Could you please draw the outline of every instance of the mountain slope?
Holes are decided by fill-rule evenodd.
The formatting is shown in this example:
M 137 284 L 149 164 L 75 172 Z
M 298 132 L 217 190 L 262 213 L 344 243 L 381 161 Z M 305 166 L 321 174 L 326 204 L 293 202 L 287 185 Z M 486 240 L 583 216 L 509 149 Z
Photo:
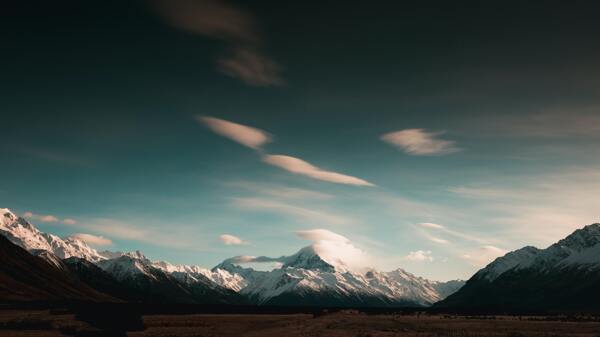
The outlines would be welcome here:
M 133 300 L 152 303 L 177 303 L 200 304 L 213 304 L 217 303 L 226 304 L 238 304 L 244 302 L 236 292 L 217 285 L 202 275 L 191 276 L 187 273 L 168 273 L 154 266 L 153 262 L 144 257 L 136 257 L 125 254 L 117 258 L 97 262 L 98 267 L 116 279 L 124 288 L 129 289 L 129 295 Z
M 98 252 L 81 241 L 71 238 L 62 239 L 54 235 L 41 232 L 28 222 L 6 209 L 0 209 L 0 234 L 44 260 L 58 271 L 81 283 L 85 283 L 97 291 L 128 301 L 151 303 L 227 303 L 231 304 L 252 303 L 261 305 L 352 306 L 427 306 L 443 298 L 461 286 L 462 280 L 448 283 L 433 282 L 416 276 L 399 269 L 389 272 L 370 271 L 365 273 L 353 270 L 333 251 L 321 252 L 316 244 L 301 249 L 294 254 L 277 258 L 259 257 L 260 261 L 277 262 L 282 266 L 271 271 L 260 271 L 242 267 L 236 263 L 248 257 L 237 257 L 228 259 L 211 269 L 187 265 L 175 265 L 162 261 L 151 261 L 138 251 L 129 253 L 105 251 Z
M 12 243 L 6 238 L 0 235 L 0 283 L 0 301 L 40 301 L 65 300 L 105 301 L 118 301 L 109 295 L 98 292 L 57 266 L 47 262 L 44 258 L 34 256 L 22 248 Z
M 352 307 L 363 306 L 427 306 L 443 298 L 440 291 L 445 283 L 436 283 L 415 276 L 400 269 L 390 272 L 383 272 L 371 271 L 364 273 L 350 270 L 344 262 L 338 259 L 334 262 L 326 262 L 312 246 L 308 246 L 293 255 L 270 260 L 276 260 L 283 263 L 282 267 L 268 272 L 239 267 L 232 263 L 233 259 L 226 260 L 212 270 L 223 268 L 241 276 L 247 281 L 247 285 L 239 291 L 253 302 L 262 305 L 319 305 Z M 447 293 L 451 291 L 452 286 L 448 286 L 442 290 Z M 455 285 L 459 286 L 462 281 L 456 281 Z
M 44 250 L 52 253 L 61 259 L 69 258 L 73 256 L 85 259 L 89 261 L 99 261 L 105 259 L 102 255 L 82 241 L 71 237 L 63 239 L 55 235 L 41 232 L 34 226 L 22 217 L 19 217 L 9 210 L 4 208 L 0 208 L 0 234 L 4 236 L 13 243 L 29 251 Z
M 600 283 L 600 224 L 592 224 L 576 231 L 558 242 L 543 250 L 532 247 L 526 247 L 500 257 L 478 272 L 457 292 L 435 305 L 441 308 L 524 310 L 600 310 L 600 291 L 598 287 Z

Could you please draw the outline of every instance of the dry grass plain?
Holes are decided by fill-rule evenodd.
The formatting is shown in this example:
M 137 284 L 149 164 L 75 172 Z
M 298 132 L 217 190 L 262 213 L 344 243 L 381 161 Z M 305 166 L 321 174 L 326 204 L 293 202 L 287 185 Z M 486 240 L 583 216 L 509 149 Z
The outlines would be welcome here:
M 88 323 L 77 320 L 75 315 L 64 312 L 52 312 L 45 310 L 36 310 L 24 311 L 6 310 L 0 312 L 0 336 L 6 337 L 19 336 L 85 336 L 177 337 L 236 337 L 240 336 L 255 337 L 311 337 L 315 336 L 332 337 L 342 336 L 371 337 L 397 336 L 402 337 L 530 337 L 600 337 L 600 322 L 592 320 L 588 321 L 572 321 L 553 318 L 500 316 L 501 317 L 472 317 L 441 315 L 370 315 L 348 312 L 341 312 L 318 316 L 304 314 L 288 315 L 205 315 L 151 315 L 143 317 L 143 330 L 124 332 L 101 330 Z

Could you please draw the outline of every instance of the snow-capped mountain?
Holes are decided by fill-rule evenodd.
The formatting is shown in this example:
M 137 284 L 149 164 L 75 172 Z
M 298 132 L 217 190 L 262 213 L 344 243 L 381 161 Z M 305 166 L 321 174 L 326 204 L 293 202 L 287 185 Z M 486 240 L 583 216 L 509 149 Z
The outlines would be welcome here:
M 570 235 L 545 249 L 540 249 L 529 246 L 509 253 L 497 259 L 479 271 L 457 292 L 437 305 L 441 307 L 468 307 L 538 309 L 553 309 L 600 308 L 600 292 L 597 287 L 600 282 L 600 224 L 596 223 L 577 230 Z
M 174 265 L 164 261 L 153 261 L 153 266 L 173 275 L 178 278 L 187 282 L 197 282 L 201 279 L 207 279 L 222 287 L 238 292 L 247 285 L 248 281 L 240 274 L 233 272 L 231 272 L 223 268 L 215 268 L 211 270 L 197 266 L 189 265 Z
M 0 208 L 0 233 L 6 237 L 15 244 L 29 251 L 41 250 L 50 252 L 62 259 L 73 257 L 83 258 L 94 262 L 106 259 L 102 255 L 82 241 L 78 239 L 71 237 L 63 239 L 55 235 L 46 233 L 40 231 L 25 219 L 17 216 L 8 209 Z
M 225 268 L 232 273 L 242 276 L 248 284 L 239 292 L 259 304 L 294 305 L 376 306 L 394 306 L 409 305 L 426 306 L 438 301 L 444 297 L 440 291 L 445 283 L 436 283 L 413 275 L 400 269 L 389 272 L 370 271 L 365 273 L 350 270 L 344 262 L 339 259 L 333 262 L 326 262 L 312 246 L 308 246 L 293 255 L 269 260 L 276 260 L 284 265 L 269 272 L 261 271 L 256 271 L 250 268 L 243 268 L 232 263 L 235 258 L 227 260 L 213 269 Z M 448 292 L 451 286 L 447 286 L 444 295 Z M 460 285 L 462 281 L 456 281 L 455 285 Z
M 435 282 L 418 277 L 400 269 L 389 272 L 370 271 L 362 272 L 353 270 L 338 256 L 320 253 L 315 244 L 304 248 L 292 255 L 277 258 L 259 257 L 265 261 L 276 262 L 281 266 L 270 271 L 260 271 L 240 266 L 243 256 L 227 259 L 211 269 L 190 265 L 174 265 L 164 261 L 151 261 L 141 251 L 127 252 L 97 251 L 76 238 L 62 239 L 54 235 L 41 232 L 26 220 L 17 216 L 8 209 L 0 209 L 0 233 L 17 245 L 42 258 L 57 268 L 74 273 L 91 285 L 96 285 L 98 291 L 107 291 L 113 296 L 122 298 L 122 294 L 130 294 L 132 299 L 146 301 L 173 301 L 189 303 L 199 303 L 206 299 L 214 303 L 241 303 L 241 296 L 256 304 L 290 305 L 373 306 L 428 306 L 455 291 L 462 285 L 463 281 Z

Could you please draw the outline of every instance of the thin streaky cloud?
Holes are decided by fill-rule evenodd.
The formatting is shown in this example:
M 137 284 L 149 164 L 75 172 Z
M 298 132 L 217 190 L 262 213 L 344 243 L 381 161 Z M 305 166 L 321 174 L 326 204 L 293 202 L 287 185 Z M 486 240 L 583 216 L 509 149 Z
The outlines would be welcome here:
M 278 167 L 292 173 L 309 177 L 318 180 L 334 183 L 359 186 L 375 186 L 375 185 L 365 180 L 355 177 L 331 171 L 324 170 L 309 163 L 301 159 L 295 157 L 284 155 L 266 155 L 262 158 L 264 162 L 273 166 Z
M 446 228 L 442 225 L 441 225 L 433 223 L 420 223 L 419 226 L 427 228 L 441 229 Z
M 462 255 L 461 258 L 467 261 L 472 265 L 476 267 L 482 267 L 488 264 L 495 259 L 501 256 L 504 256 L 508 251 L 504 249 L 494 246 L 490 245 L 486 245 L 478 248 Z
M 302 188 L 290 187 L 274 184 L 262 184 L 242 181 L 240 182 L 230 182 L 226 185 L 236 188 L 238 188 L 249 191 L 256 194 L 286 199 L 292 199 L 325 200 L 334 199 L 333 195 L 317 191 Z
M 259 198 L 233 198 L 233 205 L 240 208 L 257 211 L 266 211 L 290 217 L 299 222 L 304 222 L 309 221 L 315 223 L 322 223 L 334 225 L 349 223 L 350 220 L 338 215 L 327 213 L 328 212 L 314 210 L 277 201 Z
M 265 131 L 252 127 L 209 116 L 196 116 L 196 120 L 204 125 L 214 132 L 222 136 L 230 139 L 240 144 L 256 150 L 260 150 L 262 146 L 270 142 L 271 142 L 271 136 Z
M 76 224 L 75 220 L 70 218 L 62 219 L 62 221 L 59 217 L 50 214 L 44 215 L 37 214 L 30 211 L 28 211 L 23 213 L 23 217 L 32 220 L 48 223 L 62 223 L 67 225 L 71 225 Z
M 300 230 L 295 232 L 297 236 L 304 239 L 315 242 L 324 241 L 349 242 L 351 241 L 344 236 L 331 231 L 326 229 L 312 229 L 310 230 Z
M 84 233 L 77 233 L 69 236 L 72 238 L 80 240 L 84 242 L 93 246 L 105 246 L 112 245 L 113 241 L 105 237 Z
M 419 223 L 418 226 L 443 233 L 449 234 L 449 235 L 460 238 L 464 240 L 475 242 L 482 244 L 486 244 L 490 243 L 490 240 L 473 235 L 454 230 L 442 225 L 437 224 L 433 223 Z M 432 240 L 433 242 L 443 243 L 443 241 L 449 242 L 445 239 L 435 238 L 438 240 Z
M 426 156 L 439 155 L 445 155 L 461 151 L 461 149 L 457 147 L 455 141 L 443 140 L 438 137 L 446 132 L 428 132 L 423 129 L 406 129 L 404 130 L 387 133 L 381 136 L 381 140 L 393 145 L 401 149 L 405 152 L 412 155 Z
M 442 244 L 446 244 L 450 242 L 447 240 L 432 236 L 427 237 L 432 241 L 436 243 Z

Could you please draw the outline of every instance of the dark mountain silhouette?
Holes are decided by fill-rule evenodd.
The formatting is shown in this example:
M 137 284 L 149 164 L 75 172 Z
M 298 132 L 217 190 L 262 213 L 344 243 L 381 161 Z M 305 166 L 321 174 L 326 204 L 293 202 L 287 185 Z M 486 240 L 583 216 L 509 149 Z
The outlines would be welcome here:
M 536 311 L 600 311 L 600 224 L 592 224 L 576 231 L 562 240 L 545 249 L 538 249 L 534 247 L 525 247 L 497 259 L 475 274 L 460 290 L 434 305 L 437 308 L 473 310 Z
M 50 263 L 42 257 L 37 257 L 20 247 L 12 243 L 4 236 L 0 236 L 0 300 L 5 301 L 83 301 L 106 302 L 118 301 L 117 299 L 109 295 L 97 291 L 69 273 Z

